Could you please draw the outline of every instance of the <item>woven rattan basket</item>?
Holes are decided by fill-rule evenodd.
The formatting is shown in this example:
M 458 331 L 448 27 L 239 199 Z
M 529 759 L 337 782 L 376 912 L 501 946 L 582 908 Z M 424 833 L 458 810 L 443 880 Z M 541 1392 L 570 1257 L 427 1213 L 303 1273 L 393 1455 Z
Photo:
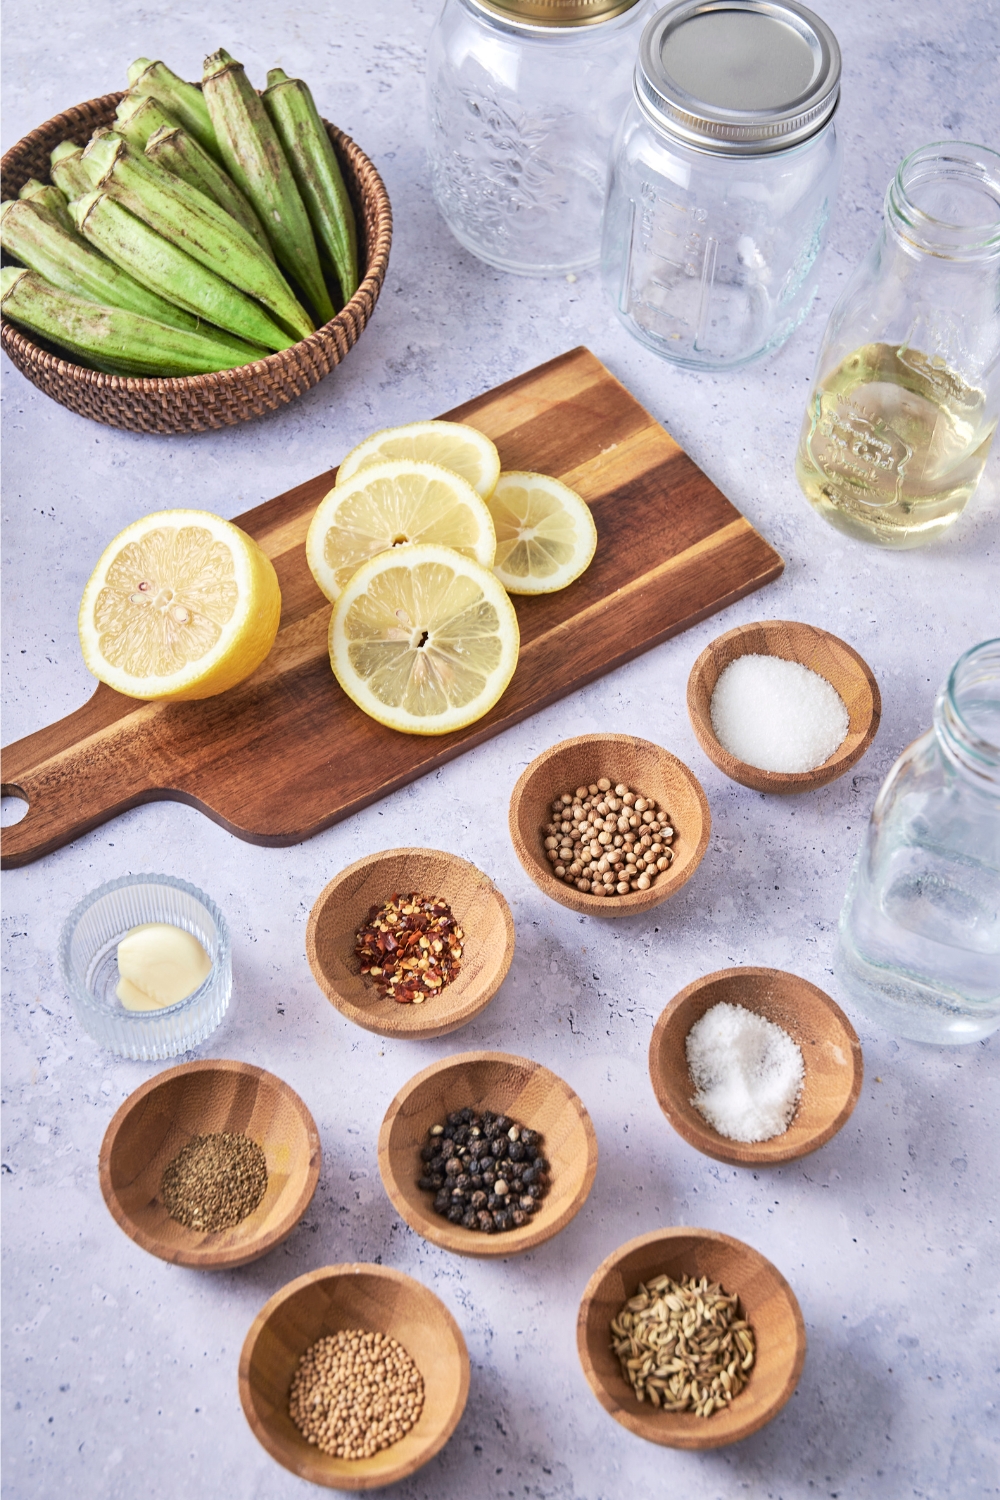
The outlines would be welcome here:
M 234 370 L 180 378 L 125 378 L 92 371 L 50 351 L 5 320 L 0 327 L 3 349 L 28 379 L 48 395 L 79 414 L 110 425 L 141 432 L 174 433 L 203 431 L 252 419 L 293 400 L 328 375 L 358 340 L 375 306 L 385 277 L 392 235 L 391 209 L 385 186 L 372 163 L 349 137 L 325 121 L 356 211 L 359 235 L 359 260 L 366 273 L 356 293 L 334 319 L 291 348 Z M 47 121 L 16 144 L 2 159 L 2 198 L 14 198 L 30 176 L 49 181 L 49 153 L 62 139 L 85 145 L 94 129 L 112 124 L 122 93 L 113 93 L 77 106 Z

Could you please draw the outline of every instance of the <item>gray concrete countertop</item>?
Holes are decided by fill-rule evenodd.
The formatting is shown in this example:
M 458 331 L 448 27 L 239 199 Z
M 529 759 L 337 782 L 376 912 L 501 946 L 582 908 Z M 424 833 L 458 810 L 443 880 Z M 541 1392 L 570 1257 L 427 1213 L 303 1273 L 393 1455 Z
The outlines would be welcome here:
M 929 723 L 933 694 L 956 656 L 998 629 L 1000 467 L 995 453 L 968 511 L 942 546 L 887 556 L 844 540 L 813 516 L 793 480 L 792 453 L 818 341 L 838 290 L 876 234 L 885 185 L 903 153 L 942 136 L 996 142 L 998 0 L 815 0 L 843 44 L 845 174 L 815 310 L 778 356 L 734 374 L 700 375 L 669 368 L 620 330 L 593 274 L 536 283 L 495 273 L 460 250 L 436 214 L 423 155 L 422 74 L 433 0 L 281 5 L 218 0 L 209 26 L 191 6 L 129 9 L 96 0 L 44 14 L 27 0 L 9 0 L 6 13 L 4 147 L 65 106 L 120 86 L 133 56 L 163 57 L 188 77 L 223 42 L 260 78 L 275 63 L 309 79 L 321 107 L 363 145 L 386 177 L 397 225 L 388 279 L 371 326 L 341 369 L 288 409 L 251 424 L 186 439 L 131 435 L 75 417 L 4 366 L 4 742 L 69 713 L 91 693 L 74 628 L 80 592 L 103 545 L 145 510 L 183 504 L 234 515 L 330 466 L 371 429 L 437 413 L 578 343 L 590 345 L 786 558 L 779 582 L 301 847 L 269 851 L 241 843 L 186 805 L 146 805 L 4 880 L 4 1493 L 13 1500 L 305 1496 L 307 1487 L 268 1458 L 243 1419 L 235 1383 L 239 1348 L 257 1309 L 287 1280 L 329 1262 L 382 1259 L 431 1285 L 462 1325 L 473 1363 L 469 1405 L 447 1449 L 393 1493 L 400 1500 L 610 1500 L 681 1493 L 691 1500 L 981 1497 L 1000 1493 L 997 1402 L 996 1041 L 949 1051 L 893 1041 L 851 1010 L 865 1050 L 865 1088 L 848 1126 L 817 1155 L 775 1170 L 734 1170 L 696 1154 L 665 1123 L 648 1084 L 645 1052 L 665 1001 L 701 973 L 738 963 L 790 968 L 840 997 L 831 971 L 834 931 L 848 871 L 879 784 L 901 749 Z M 313 1205 L 287 1243 L 245 1270 L 209 1276 L 148 1257 L 118 1230 L 101 1200 L 95 1163 L 112 1112 L 157 1066 L 122 1062 L 99 1050 L 77 1025 L 55 968 L 57 933 L 72 904 L 105 879 L 153 867 L 187 878 L 214 895 L 233 928 L 235 989 L 229 1017 L 198 1054 L 249 1059 L 287 1079 L 312 1109 L 323 1139 L 324 1167 Z M 575 1309 L 592 1269 L 626 1238 L 671 1223 L 718 1228 L 754 1244 L 784 1272 L 801 1302 L 810 1345 L 798 1392 L 769 1427 L 736 1446 L 701 1455 L 652 1448 L 619 1428 L 593 1400 L 575 1354 Z M 398 1220 L 378 1180 L 377 1128 L 394 1091 L 428 1062 L 468 1048 L 495 1048 L 534 1056 L 569 1080 L 592 1113 L 601 1151 L 595 1187 L 581 1214 L 552 1242 L 518 1259 L 460 1260 L 425 1243 Z M 314 985 L 303 953 L 306 915 L 322 885 L 352 859 L 397 844 L 430 845 L 473 856 L 509 898 L 518 934 L 511 974 L 489 1008 L 461 1033 L 421 1044 L 384 1042 L 342 1019 Z M 610 727 L 647 735 L 681 756 L 703 781 L 715 826 L 698 875 L 650 920 L 594 922 L 549 903 L 521 872 L 506 831 L 506 799 L 523 765 L 561 737 Z M 757 617 L 804 619 L 845 636 L 874 668 L 886 711 L 877 741 L 855 772 L 812 796 L 767 800 L 723 779 L 696 746 L 683 703 L 689 665 L 714 634 Z

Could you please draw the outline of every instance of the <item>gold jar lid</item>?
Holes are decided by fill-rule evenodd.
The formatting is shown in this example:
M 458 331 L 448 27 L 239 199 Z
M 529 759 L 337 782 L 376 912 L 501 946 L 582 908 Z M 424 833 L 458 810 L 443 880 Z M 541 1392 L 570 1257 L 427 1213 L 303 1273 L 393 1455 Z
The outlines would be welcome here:
M 623 14 L 638 4 L 640 0 L 473 0 L 476 8 L 513 22 L 534 26 L 563 27 L 579 27 L 609 20 Z

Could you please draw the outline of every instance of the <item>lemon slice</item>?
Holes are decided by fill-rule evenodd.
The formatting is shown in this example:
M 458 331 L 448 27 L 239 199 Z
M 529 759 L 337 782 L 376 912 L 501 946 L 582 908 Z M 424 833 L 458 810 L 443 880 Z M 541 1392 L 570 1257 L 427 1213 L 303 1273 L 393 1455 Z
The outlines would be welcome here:
M 491 494 L 500 473 L 500 460 L 495 446 L 484 434 L 464 424 L 442 421 L 421 421 L 379 431 L 351 450 L 339 467 L 337 483 L 343 483 L 362 468 L 384 460 L 414 460 L 434 463 L 457 473 L 473 486 L 484 501 Z
M 320 504 L 311 521 L 306 540 L 306 558 L 316 581 L 328 599 L 335 601 L 357 568 L 373 555 L 413 542 L 434 542 L 454 549 L 490 569 L 495 554 L 495 536 L 488 508 L 471 485 L 455 473 L 429 462 L 394 460 L 371 465 L 331 490 Z
M 415 544 L 403 550 L 383 553 L 360 566 L 334 606 L 329 635 L 331 664 L 340 685 L 359 707 L 383 725 L 408 733 L 443 734 L 466 726 L 482 717 L 502 695 L 514 671 L 518 659 L 519 631 L 513 606 L 496 577 L 478 563 L 438 544 Z
M 497 538 L 494 572 L 509 592 L 519 594 L 549 593 L 563 588 L 580 576 L 591 563 L 597 544 L 597 531 L 589 508 L 576 492 L 555 478 L 531 472 L 503 472 L 488 503 Z
M 120 533 L 104 551 L 85 589 L 79 613 L 79 634 L 85 662 L 91 673 L 120 693 L 140 699 L 197 699 L 217 695 L 249 676 L 267 656 L 277 631 L 281 605 L 279 584 L 272 563 L 253 540 L 233 524 L 210 513 L 193 510 L 172 510 L 149 514 Z

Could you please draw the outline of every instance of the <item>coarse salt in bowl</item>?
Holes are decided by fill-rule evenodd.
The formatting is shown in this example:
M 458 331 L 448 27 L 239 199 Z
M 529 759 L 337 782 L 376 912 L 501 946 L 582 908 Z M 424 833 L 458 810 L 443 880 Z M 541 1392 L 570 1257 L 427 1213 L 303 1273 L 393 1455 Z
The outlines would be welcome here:
M 689 1029 L 685 1045 L 688 1066 L 696 1091 L 690 1102 L 720 1134 L 732 1140 L 747 1142 L 766 1141 L 784 1133 L 794 1114 L 805 1078 L 802 1051 L 780 1025 L 739 1004 L 717 1002 Z

